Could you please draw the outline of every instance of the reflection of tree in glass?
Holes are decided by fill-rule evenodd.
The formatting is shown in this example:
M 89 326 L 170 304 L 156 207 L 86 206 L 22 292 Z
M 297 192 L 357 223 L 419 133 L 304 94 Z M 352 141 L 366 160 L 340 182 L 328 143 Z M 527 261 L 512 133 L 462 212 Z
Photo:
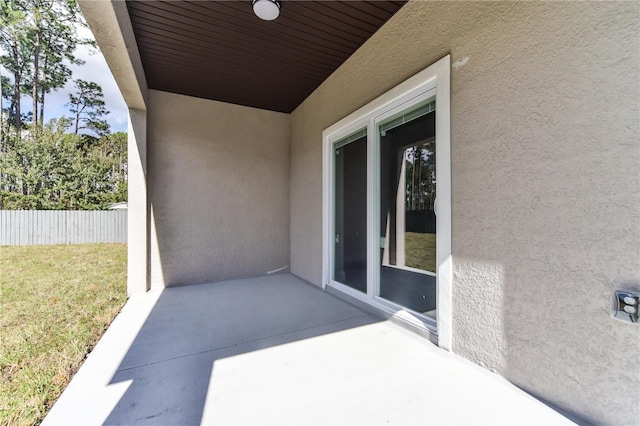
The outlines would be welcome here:
M 431 139 L 422 144 L 405 149 L 406 173 L 405 177 L 406 181 L 405 191 L 406 209 L 410 211 L 417 210 L 433 210 L 434 206 L 436 177 L 435 174 L 435 139 Z

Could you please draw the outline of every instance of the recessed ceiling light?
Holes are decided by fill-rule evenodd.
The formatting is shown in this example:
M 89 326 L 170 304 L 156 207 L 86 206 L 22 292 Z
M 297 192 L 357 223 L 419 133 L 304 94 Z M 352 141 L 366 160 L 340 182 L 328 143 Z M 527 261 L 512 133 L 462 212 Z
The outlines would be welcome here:
M 276 0 L 253 0 L 252 4 L 254 13 L 260 18 L 264 20 L 270 21 L 275 19 L 279 16 L 280 10 L 280 2 Z

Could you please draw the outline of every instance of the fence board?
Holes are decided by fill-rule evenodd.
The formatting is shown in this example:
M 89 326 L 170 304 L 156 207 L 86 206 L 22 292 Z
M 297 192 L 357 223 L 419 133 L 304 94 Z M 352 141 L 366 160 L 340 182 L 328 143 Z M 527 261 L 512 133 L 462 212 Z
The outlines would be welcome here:
M 67 244 L 110 243 L 127 243 L 127 210 L 97 211 L 58 211 L 0 210 L 0 245 L 44 245 Z

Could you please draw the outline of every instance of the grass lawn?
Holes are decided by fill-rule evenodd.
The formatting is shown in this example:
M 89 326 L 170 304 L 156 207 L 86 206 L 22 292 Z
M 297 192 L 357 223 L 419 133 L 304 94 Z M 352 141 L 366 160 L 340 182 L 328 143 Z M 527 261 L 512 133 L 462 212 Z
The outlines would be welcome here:
M 436 234 L 421 233 L 405 232 L 405 251 L 406 257 L 405 262 L 406 266 L 428 271 L 432 272 L 436 272 Z
M 93 245 L 79 245 L 0 247 L 0 424 L 39 424 L 104 331 L 122 307 L 126 299 L 126 244 L 97 244 Z

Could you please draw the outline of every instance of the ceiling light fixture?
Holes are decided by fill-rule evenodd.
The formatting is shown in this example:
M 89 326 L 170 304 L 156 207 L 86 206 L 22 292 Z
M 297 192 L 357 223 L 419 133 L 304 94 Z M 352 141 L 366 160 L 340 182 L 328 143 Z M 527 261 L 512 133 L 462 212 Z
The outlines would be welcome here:
M 254 13 L 261 19 L 269 21 L 274 20 L 279 16 L 280 10 L 280 2 L 277 0 L 253 0 L 252 5 Z

